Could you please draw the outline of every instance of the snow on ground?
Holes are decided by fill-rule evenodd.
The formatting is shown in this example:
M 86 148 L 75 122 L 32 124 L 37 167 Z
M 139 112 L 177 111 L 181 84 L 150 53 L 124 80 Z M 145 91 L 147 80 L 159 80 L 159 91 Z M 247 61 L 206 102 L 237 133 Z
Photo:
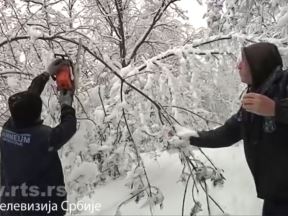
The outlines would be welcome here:
M 216 149 L 203 149 L 206 154 L 210 157 L 218 168 L 224 169 L 224 175 L 226 179 L 225 183 L 223 187 L 213 188 L 209 189 L 211 195 L 229 215 L 261 215 L 262 201 L 256 197 L 256 193 L 254 183 L 251 175 L 246 163 L 243 151 L 243 145 L 226 148 Z M 170 154 L 164 151 L 156 161 L 147 154 L 142 154 L 150 180 L 152 185 L 159 187 L 165 197 L 163 209 L 160 209 L 159 205 L 154 208 L 154 215 L 181 215 L 182 203 L 185 185 L 178 181 L 181 173 L 182 167 L 177 154 Z M 101 210 L 95 215 L 114 215 L 118 205 L 129 197 L 130 190 L 125 185 L 125 176 L 96 189 L 94 195 L 90 198 L 86 197 L 82 200 L 85 202 L 95 202 L 101 204 Z M 145 198 L 137 204 L 132 201 L 123 206 L 120 211 L 122 215 L 150 215 L 149 207 L 140 208 L 146 202 Z M 189 215 L 190 211 L 193 206 L 191 194 L 192 183 L 190 182 L 186 198 L 185 209 L 185 215 Z M 200 215 L 207 215 L 204 195 L 198 199 L 203 205 L 203 210 Z M 221 215 L 221 212 L 211 203 L 211 210 L 213 215 Z M 88 215 L 88 212 L 84 212 L 80 215 Z
M 221 200 L 221 203 L 225 211 L 231 215 L 261 215 L 262 211 L 262 200 L 257 198 L 256 191 L 252 175 L 250 171 L 246 162 L 244 154 L 243 146 L 241 143 L 239 146 L 235 146 L 226 148 L 218 149 L 204 149 L 204 152 L 214 161 L 216 166 L 220 168 L 224 169 L 224 175 L 226 179 L 225 183 L 223 188 L 213 191 L 210 190 L 216 200 Z

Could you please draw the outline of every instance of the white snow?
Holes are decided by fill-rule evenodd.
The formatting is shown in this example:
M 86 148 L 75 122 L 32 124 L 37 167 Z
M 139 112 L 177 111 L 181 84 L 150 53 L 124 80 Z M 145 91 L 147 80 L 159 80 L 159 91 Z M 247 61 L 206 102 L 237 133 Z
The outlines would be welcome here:
M 93 181 L 96 179 L 98 172 L 98 168 L 96 164 L 94 163 L 87 162 L 83 162 L 79 167 L 74 168 L 74 169 L 68 178 L 71 180 L 69 181 L 77 181 L 81 186 L 81 183 L 85 183 L 87 184 L 91 182 L 89 181 Z
M 13 89 L 14 89 L 19 86 L 19 79 L 17 79 L 17 78 L 12 76 L 8 76 L 7 79 L 8 86 L 12 88 Z
M 32 42 L 35 42 L 36 39 L 42 36 L 43 36 L 43 32 L 39 29 L 35 27 L 31 26 L 33 27 L 29 27 L 27 31 L 27 32 L 30 37 Z
M 174 126 L 176 131 L 177 136 L 181 137 L 182 138 L 188 138 L 192 136 L 195 137 L 199 137 L 198 133 L 195 130 L 188 128 L 177 125 Z
M 99 124 L 103 122 L 105 115 L 103 110 L 96 109 L 93 114 L 93 116 L 96 122 Z
M 287 25 L 288 21 L 288 12 L 285 13 L 287 14 L 285 14 L 281 17 L 279 18 L 278 23 L 277 23 L 279 27 L 283 27 Z
M 216 166 L 224 169 L 224 175 L 226 179 L 224 187 L 209 189 L 211 195 L 226 212 L 231 215 L 261 215 L 262 201 L 256 198 L 256 192 L 252 177 L 245 161 L 242 145 L 227 148 L 215 149 L 203 149 L 208 156 L 213 160 Z M 151 184 L 157 187 L 162 191 L 164 198 L 163 209 L 160 209 L 158 204 L 154 209 L 154 215 L 181 215 L 182 204 L 185 185 L 178 181 L 181 174 L 182 167 L 177 154 L 169 154 L 166 152 L 162 152 L 156 161 L 147 153 L 142 155 Z M 85 202 L 97 202 L 101 204 L 101 210 L 95 215 L 114 215 L 120 203 L 130 197 L 129 193 L 132 192 L 124 184 L 128 182 L 126 177 L 122 177 L 96 189 L 91 197 L 84 197 Z M 133 200 L 120 208 L 121 215 L 150 215 L 149 207 L 140 207 L 148 200 L 144 197 L 137 205 Z M 191 193 L 191 189 L 192 185 L 191 182 L 188 186 L 185 205 L 185 215 L 189 214 L 193 204 Z M 205 197 L 203 194 L 196 199 L 201 202 L 203 211 L 198 215 L 207 215 Z M 214 206 L 211 202 L 211 207 L 212 215 L 224 215 Z M 88 212 L 82 212 L 82 215 L 89 215 Z M 198 151 L 197 155 L 201 155 Z
M 23 53 L 22 51 L 19 57 L 19 61 L 22 63 L 25 62 L 26 58 L 24 51 Z

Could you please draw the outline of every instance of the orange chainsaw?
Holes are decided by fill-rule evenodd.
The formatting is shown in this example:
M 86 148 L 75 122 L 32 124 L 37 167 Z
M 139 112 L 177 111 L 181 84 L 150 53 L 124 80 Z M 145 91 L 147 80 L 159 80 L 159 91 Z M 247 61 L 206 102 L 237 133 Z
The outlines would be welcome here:
M 65 90 L 63 91 L 73 90 L 75 89 L 74 78 L 73 62 L 69 59 L 67 55 L 59 54 L 55 54 L 54 56 L 55 58 L 60 57 L 62 57 L 62 59 L 67 61 L 67 64 L 65 64 L 61 67 L 59 69 L 52 77 L 55 82 L 56 80 L 57 89 L 58 91 Z
M 63 66 L 59 68 L 57 72 L 52 77 L 54 81 L 56 81 L 57 86 L 57 90 L 62 92 L 65 93 L 68 91 L 77 91 L 77 89 L 79 84 L 80 66 L 80 62 L 82 45 L 82 41 L 80 38 L 76 57 L 76 61 L 74 65 L 72 61 L 68 56 L 69 55 L 61 54 L 54 54 L 54 58 L 60 57 L 64 60 L 67 61 L 67 64 L 63 64 Z

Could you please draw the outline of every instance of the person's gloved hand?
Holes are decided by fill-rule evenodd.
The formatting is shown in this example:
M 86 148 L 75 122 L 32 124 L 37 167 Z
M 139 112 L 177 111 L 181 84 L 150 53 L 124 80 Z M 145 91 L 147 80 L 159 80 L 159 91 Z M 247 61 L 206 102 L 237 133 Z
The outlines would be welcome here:
M 180 139 L 190 142 L 190 137 L 199 137 L 198 133 L 192 129 L 183 127 L 178 125 L 175 125 L 174 127 L 176 131 L 176 134 Z
M 190 137 L 199 137 L 198 133 L 195 131 L 191 129 L 187 128 L 177 125 L 175 125 L 174 128 L 176 132 L 175 133 L 169 140 L 168 142 L 169 144 L 169 148 L 183 149 L 184 148 L 191 146 L 190 143 Z
M 60 106 L 62 107 L 66 105 L 71 106 L 72 106 L 74 94 L 74 91 L 69 91 L 71 90 L 66 91 L 62 91 L 64 90 L 60 91 L 59 100 Z
M 28 88 L 28 92 L 33 93 L 39 95 L 41 95 L 42 91 L 44 90 L 45 86 L 48 81 L 50 76 L 48 72 L 44 72 L 40 74 L 33 79 L 29 87 Z
M 39 77 L 41 77 L 41 78 L 44 82 L 48 82 L 50 75 L 48 72 L 44 72 L 40 74 Z
M 62 66 L 70 66 L 71 64 L 70 60 L 64 59 L 57 59 L 53 61 L 48 67 L 48 72 L 52 77 L 56 75 L 56 74 Z

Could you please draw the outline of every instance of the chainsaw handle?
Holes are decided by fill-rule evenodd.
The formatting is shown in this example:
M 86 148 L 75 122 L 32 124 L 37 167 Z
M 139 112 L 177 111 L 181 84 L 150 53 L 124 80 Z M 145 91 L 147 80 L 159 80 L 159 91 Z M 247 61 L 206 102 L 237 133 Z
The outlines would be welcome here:
M 63 59 L 65 59 L 69 57 L 65 54 L 56 54 L 58 53 L 54 54 L 54 58 L 61 57 Z
M 54 56 L 54 58 L 60 57 L 64 60 L 70 61 L 69 62 L 70 66 L 73 66 L 73 62 L 72 61 L 69 57 L 68 55 L 64 54 L 55 53 Z
M 51 78 L 54 80 L 52 81 L 56 81 L 56 75 L 54 74 L 55 75 L 51 75 Z

